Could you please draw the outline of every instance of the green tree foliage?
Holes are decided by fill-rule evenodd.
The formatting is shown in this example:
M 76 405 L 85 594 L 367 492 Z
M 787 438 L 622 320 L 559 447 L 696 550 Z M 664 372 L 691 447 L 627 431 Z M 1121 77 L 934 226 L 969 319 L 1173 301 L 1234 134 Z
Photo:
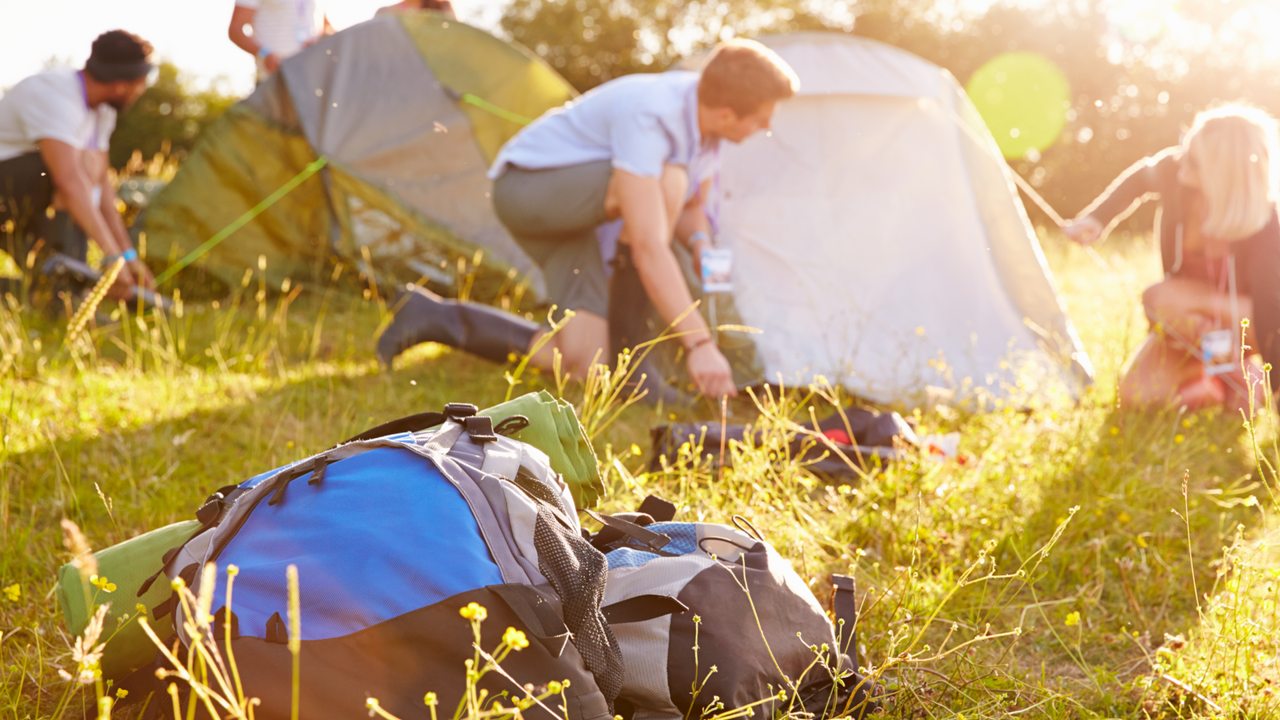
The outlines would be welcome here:
M 580 91 L 585 91 L 610 79 L 630 73 L 663 71 L 682 58 L 732 36 L 828 27 L 834 23 L 821 20 L 805 11 L 802 0 L 734 0 L 718 3 L 689 0 L 512 0 L 501 21 L 502 29 L 517 41 L 533 49 Z
M 924 0 L 862 0 L 811 2 L 796 0 L 513 0 L 501 23 L 505 31 L 543 57 L 581 91 L 626 73 L 659 71 L 723 38 L 802 30 L 849 32 L 906 49 L 950 71 L 963 84 L 986 62 L 1007 51 L 1032 51 L 1051 59 L 1067 75 L 1072 93 L 1067 125 L 1057 143 L 1043 152 L 1011 162 L 1059 212 L 1069 217 L 1081 209 L 1129 164 L 1177 142 L 1198 111 L 1217 103 L 1242 100 L 1280 115 L 1280 46 L 1271 35 L 1280 31 L 1280 4 L 1270 0 L 1133 0 L 997 2 L 982 11 L 964 10 L 965 5 Z M 1150 228 L 1150 210 L 1133 218 L 1134 227 Z M 1048 222 L 1034 207 L 1028 206 L 1035 221 Z
M 239 99 L 222 91 L 216 83 L 205 89 L 196 88 L 190 78 L 170 62 L 160 64 L 158 79 L 128 112 L 120 118 L 110 144 L 110 161 L 114 168 L 123 168 L 136 149 L 146 159 L 167 148 L 172 155 L 181 158 L 193 147 L 201 131 Z

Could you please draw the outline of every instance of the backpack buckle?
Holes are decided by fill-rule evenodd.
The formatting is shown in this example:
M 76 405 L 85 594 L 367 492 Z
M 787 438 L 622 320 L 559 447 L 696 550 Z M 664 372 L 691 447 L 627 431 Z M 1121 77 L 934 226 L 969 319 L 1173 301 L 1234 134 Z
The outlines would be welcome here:
M 492 419 L 486 416 L 475 416 L 471 417 L 467 417 L 462 421 L 466 431 L 473 441 L 479 443 L 491 442 L 495 441 L 499 438 L 494 431 Z
M 461 421 L 466 418 L 476 416 L 479 410 L 477 406 L 467 403 L 447 403 L 444 408 L 444 413 L 446 418 L 457 421 Z

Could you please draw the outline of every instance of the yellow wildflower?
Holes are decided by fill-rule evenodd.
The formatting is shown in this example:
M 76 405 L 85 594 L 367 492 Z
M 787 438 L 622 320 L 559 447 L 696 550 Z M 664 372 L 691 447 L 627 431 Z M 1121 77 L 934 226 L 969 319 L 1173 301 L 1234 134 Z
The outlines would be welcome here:
M 460 609 L 459 613 L 464 618 L 469 620 L 484 621 L 487 617 L 487 609 L 475 602 L 471 602 L 466 606 Z
M 1078 625 L 1080 620 L 1080 612 L 1072 612 L 1066 616 L 1065 621 L 1065 625 L 1069 627 L 1072 626 Z
M 22 595 L 21 586 L 17 582 L 4 588 L 3 591 L 6 598 L 9 602 L 19 602 Z
M 503 638 L 503 643 L 508 646 L 517 650 L 523 649 L 529 646 L 529 641 L 524 633 L 512 627 L 508 627 L 504 633 Z
M 105 576 L 99 576 L 95 574 L 90 577 L 90 582 L 104 592 L 108 593 L 113 592 L 118 588 L 114 583 L 109 582 Z

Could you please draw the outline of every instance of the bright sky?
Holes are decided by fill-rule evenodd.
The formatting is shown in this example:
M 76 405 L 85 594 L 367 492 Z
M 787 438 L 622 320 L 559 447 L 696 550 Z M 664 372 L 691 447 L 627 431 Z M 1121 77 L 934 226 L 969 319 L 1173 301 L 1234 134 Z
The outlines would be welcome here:
M 206 82 L 220 75 L 226 76 L 235 92 L 246 95 L 253 85 L 253 59 L 230 43 L 227 33 L 234 0 L 38 0 L 26 2 L 2 0 L 0 31 L 0 89 L 11 87 L 24 78 L 40 71 L 52 56 L 80 67 L 87 58 L 93 38 L 107 30 L 121 28 L 137 34 L 151 42 L 161 56 Z M 326 0 L 329 19 L 339 30 L 371 18 L 377 9 L 396 0 Z M 496 27 L 504 0 L 454 0 L 461 19 L 487 29 Z

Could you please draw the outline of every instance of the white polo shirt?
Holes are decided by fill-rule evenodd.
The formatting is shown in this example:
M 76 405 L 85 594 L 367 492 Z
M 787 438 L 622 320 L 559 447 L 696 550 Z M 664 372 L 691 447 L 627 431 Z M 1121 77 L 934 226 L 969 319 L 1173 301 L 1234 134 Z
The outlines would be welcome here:
M 282 59 L 292 56 L 301 50 L 307 42 L 316 38 L 322 33 L 325 14 L 321 0 L 235 0 L 235 6 L 256 10 L 252 24 L 254 40 Z M 263 74 L 262 60 L 258 58 L 259 72 Z
M 70 68 L 56 68 L 29 77 L 21 81 L 0 98 L 0 162 L 38 150 L 37 141 L 47 139 L 60 141 L 80 150 L 108 150 L 110 137 L 115 128 L 117 115 L 115 109 L 105 102 L 93 109 L 88 106 L 80 71 Z
M 489 173 L 491 180 L 500 177 L 509 165 L 530 170 L 557 168 L 610 159 L 613 167 L 644 177 L 660 177 L 665 163 L 689 168 L 692 187 L 715 171 L 715 146 L 704 142 L 698 126 L 697 86 L 700 74 L 687 71 L 672 71 L 663 73 L 629 75 L 609 81 L 573 101 L 547 113 L 515 135 L 500 151 Z

